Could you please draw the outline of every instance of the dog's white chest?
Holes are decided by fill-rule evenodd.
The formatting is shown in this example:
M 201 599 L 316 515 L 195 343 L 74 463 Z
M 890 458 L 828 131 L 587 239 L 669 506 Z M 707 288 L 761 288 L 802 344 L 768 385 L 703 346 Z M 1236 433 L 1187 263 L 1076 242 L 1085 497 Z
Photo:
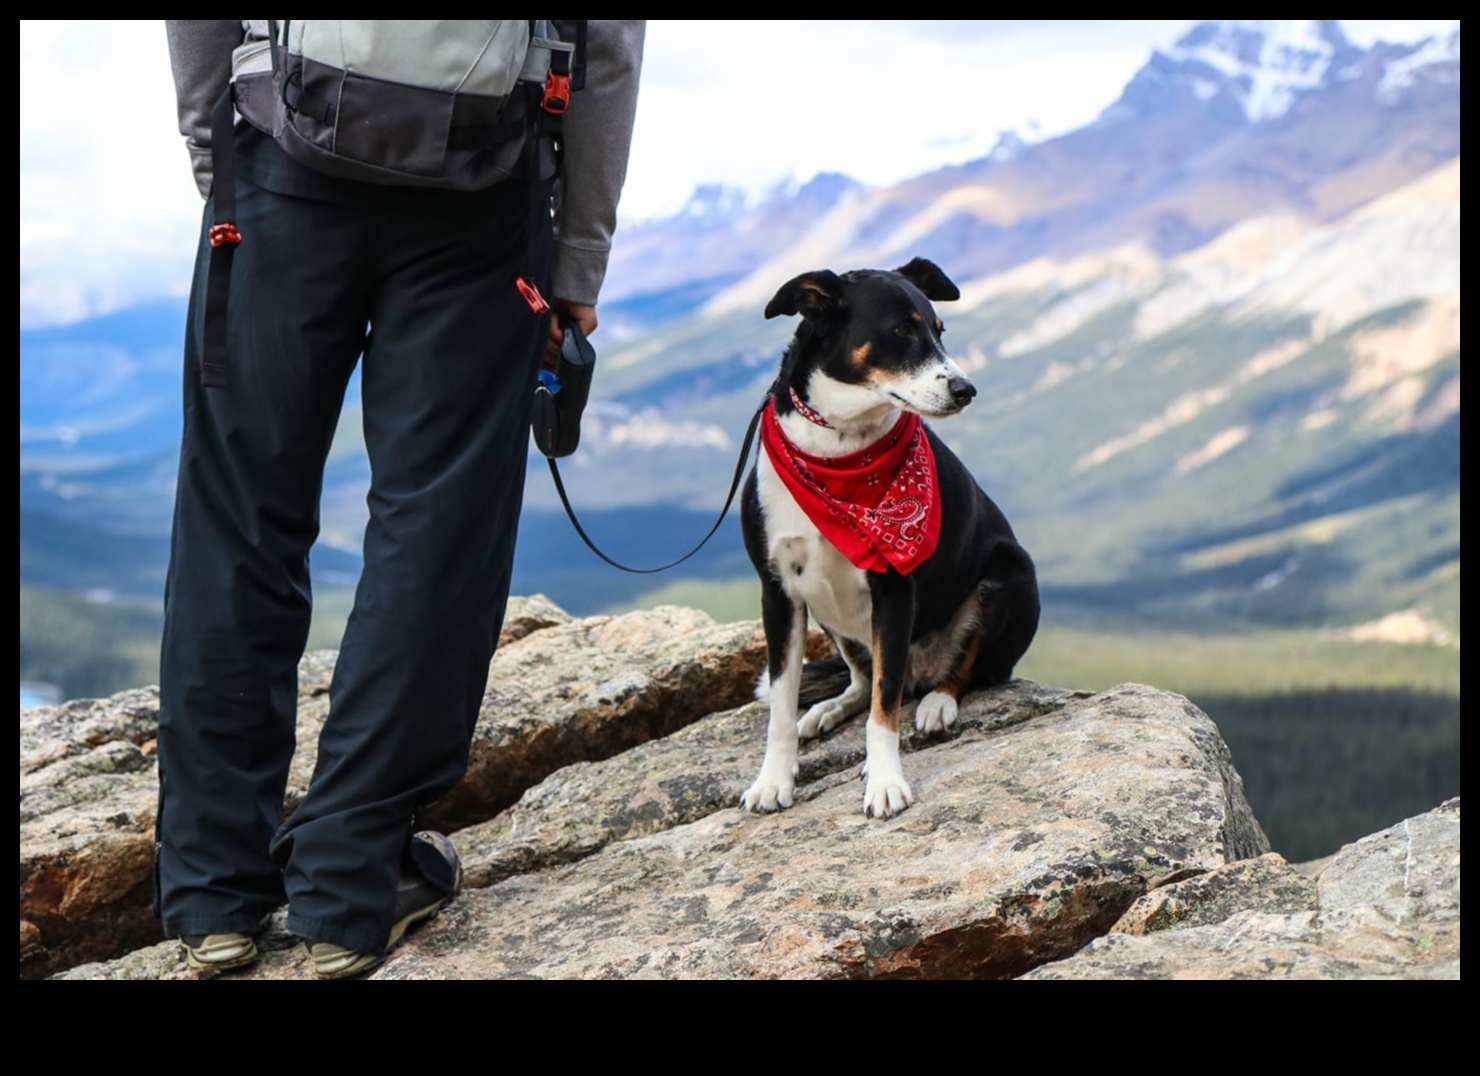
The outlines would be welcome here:
M 872 614 L 871 599 L 865 571 L 854 566 L 820 532 L 796 502 L 763 451 L 759 458 L 758 491 L 763 512 L 768 558 L 787 595 L 804 604 L 820 624 L 844 636 L 869 644 L 872 636 Z

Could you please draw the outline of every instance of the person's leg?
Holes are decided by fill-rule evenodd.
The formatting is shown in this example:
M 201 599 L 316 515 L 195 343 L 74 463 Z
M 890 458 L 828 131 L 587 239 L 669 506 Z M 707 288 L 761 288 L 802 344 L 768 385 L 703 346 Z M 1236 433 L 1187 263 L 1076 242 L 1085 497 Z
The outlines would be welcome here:
M 474 195 L 386 196 L 377 264 L 382 273 L 372 317 L 372 340 L 363 362 L 363 414 L 373 476 L 363 572 L 331 685 L 331 707 L 309 793 L 274 842 L 290 895 L 290 930 L 312 941 L 369 953 L 384 952 L 395 917 L 397 875 L 406 864 L 414 811 L 446 793 L 466 771 L 468 750 L 506 602 L 529 437 L 528 428 L 544 322 L 524 301 L 513 283 L 527 261 L 528 198 L 524 186 L 512 183 Z M 453 881 L 445 859 L 410 849 L 417 870 L 447 892 Z
M 316 537 L 322 473 L 347 381 L 364 341 L 368 305 L 362 279 L 364 259 L 354 221 L 330 204 L 283 197 L 238 182 L 238 222 L 244 241 L 236 251 L 229 303 L 229 360 L 224 388 L 202 388 L 200 374 L 205 268 L 210 252 L 203 238 L 189 310 L 184 381 L 184 424 L 162 645 L 159 753 L 161 787 L 156 871 L 157 909 L 168 937 L 256 931 L 263 916 L 284 901 L 281 872 L 268 850 L 280 822 L 283 794 L 294 746 L 297 702 L 296 666 L 305 644 L 310 618 L 309 549 Z

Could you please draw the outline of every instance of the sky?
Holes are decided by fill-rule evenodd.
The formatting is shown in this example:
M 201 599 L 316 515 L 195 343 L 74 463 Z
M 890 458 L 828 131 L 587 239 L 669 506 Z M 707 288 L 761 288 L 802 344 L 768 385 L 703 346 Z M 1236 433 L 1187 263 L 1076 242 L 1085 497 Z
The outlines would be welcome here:
M 630 219 L 675 213 L 698 184 L 721 182 L 754 193 L 789 179 L 804 181 L 820 171 L 837 171 L 877 186 L 984 155 L 1006 129 L 1036 141 L 1086 124 L 1108 105 L 1156 47 L 1167 48 L 1195 22 L 1191 20 L 778 22 L 754 20 L 650 22 L 637 124 L 621 213 Z M 201 210 L 178 131 L 163 27 L 158 21 L 21 21 L 20 193 L 21 325 L 67 322 L 144 299 L 184 293 Z M 1453 24 L 1439 21 L 1344 21 L 1343 30 L 1356 42 L 1418 39 Z

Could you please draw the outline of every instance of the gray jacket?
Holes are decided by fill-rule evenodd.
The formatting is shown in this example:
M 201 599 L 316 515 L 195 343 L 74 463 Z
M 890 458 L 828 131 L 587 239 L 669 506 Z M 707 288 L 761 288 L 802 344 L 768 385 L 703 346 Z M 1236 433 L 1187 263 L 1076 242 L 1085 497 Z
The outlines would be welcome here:
M 595 304 L 606 271 L 620 193 L 625 177 L 635 112 L 645 33 L 644 21 L 592 21 L 588 23 L 586 89 L 574 94 L 563 124 L 565 154 L 551 290 L 554 296 L 571 302 Z M 199 190 L 207 198 L 211 188 L 210 112 L 231 77 L 233 51 L 248 41 L 261 36 L 261 24 L 242 20 L 167 20 L 167 31 L 177 95 L 180 131 L 185 136 Z M 554 20 L 564 40 L 574 39 L 573 24 Z

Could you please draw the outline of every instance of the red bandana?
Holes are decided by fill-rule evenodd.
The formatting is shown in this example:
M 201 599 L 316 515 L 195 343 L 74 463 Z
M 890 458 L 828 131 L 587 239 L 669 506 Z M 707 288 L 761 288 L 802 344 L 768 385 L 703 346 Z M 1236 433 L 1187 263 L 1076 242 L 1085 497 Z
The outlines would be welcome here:
M 818 457 L 800 451 L 785 435 L 776 419 L 774 399 L 762 415 L 762 442 L 777 473 L 807 516 L 854 566 L 881 573 L 892 567 L 907 576 L 935 551 L 941 528 L 941 505 L 934 457 L 921 418 L 907 412 L 878 443 L 843 457 Z

